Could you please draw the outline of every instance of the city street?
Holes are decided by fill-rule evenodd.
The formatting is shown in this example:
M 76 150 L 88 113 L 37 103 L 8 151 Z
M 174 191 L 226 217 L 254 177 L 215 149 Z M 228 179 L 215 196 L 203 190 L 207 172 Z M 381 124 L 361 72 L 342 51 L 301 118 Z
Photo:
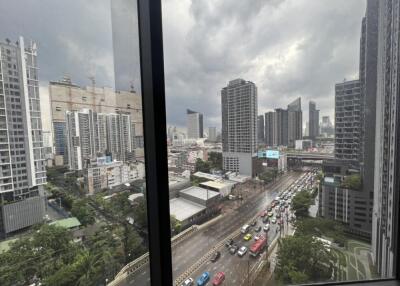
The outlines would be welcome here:
M 252 197 L 241 206 L 232 212 L 225 215 L 215 223 L 204 229 L 199 231 L 186 240 L 177 245 L 173 250 L 173 268 L 174 280 L 178 277 L 210 250 L 218 243 L 225 240 L 231 234 L 262 210 L 264 210 L 277 194 L 291 185 L 297 178 L 301 176 L 301 173 L 289 173 L 278 180 L 273 186 L 268 189 L 264 193 L 260 193 Z M 230 274 L 230 281 L 237 281 L 243 279 L 244 275 L 243 271 L 237 271 L 238 268 L 242 269 L 244 264 L 248 260 L 247 256 L 242 259 L 235 255 L 230 255 L 226 249 L 222 249 L 220 258 L 213 266 L 217 271 L 224 270 L 228 270 L 226 274 Z M 130 277 L 126 285 L 150 285 L 149 271 L 147 266 Z M 267 240 L 272 241 L 275 231 L 274 226 L 270 229 L 271 237 Z M 200 272 L 207 269 L 207 264 L 202 266 Z M 247 242 L 248 247 L 254 240 L 253 239 Z M 244 242 L 241 236 L 236 241 Z M 257 225 L 262 225 L 261 220 Z M 196 277 L 197 271 L 192 277 Z

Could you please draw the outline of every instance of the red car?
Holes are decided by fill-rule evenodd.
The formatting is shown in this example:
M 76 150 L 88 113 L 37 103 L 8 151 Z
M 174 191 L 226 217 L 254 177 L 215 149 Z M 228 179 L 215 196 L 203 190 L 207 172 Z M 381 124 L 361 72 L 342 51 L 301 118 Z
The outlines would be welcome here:
M 266 216 L 266 212 L 265 211 L 261 211 L 260 214 L 261 217 L 265 217 Z
M 223 272 L 218 272 L 214 277 L 212 281 L 212 285 L 215 286 L 221 285 L 222 283 L 225 279 L 225 273 Z

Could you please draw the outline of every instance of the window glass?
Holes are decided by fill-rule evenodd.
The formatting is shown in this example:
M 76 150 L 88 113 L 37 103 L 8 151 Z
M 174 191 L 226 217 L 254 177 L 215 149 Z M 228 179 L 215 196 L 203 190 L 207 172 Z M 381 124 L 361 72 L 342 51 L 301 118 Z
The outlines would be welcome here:
M 0 1 L 0 11 L 8 11 L 0 17 L 0 149 L 0 285 L 117 285 L 122 282 L 134 285 L 150 284 L 149 267 L 144 154 L 143 143 L 142 105 L 140 81 L 138 21 L 135 1 L 122 0 L 70 1 L 33 1 L 24 2 Z M 137 267 L 143 276 L 139 278 L 131 275 Z
M 163 0 L 163 24 L 166 89 L 168 158 L 173 272 L 175 285 L 207 285 L 273 285 L 364 280 L 394 277 L 396 254 L 398 193 L 396 162 L 398 141 L 397 118 L 399 111 L 397 79 L 399 43 L 399 0 L 312 1 L 308 0 L 265 1 L 184 1 Z

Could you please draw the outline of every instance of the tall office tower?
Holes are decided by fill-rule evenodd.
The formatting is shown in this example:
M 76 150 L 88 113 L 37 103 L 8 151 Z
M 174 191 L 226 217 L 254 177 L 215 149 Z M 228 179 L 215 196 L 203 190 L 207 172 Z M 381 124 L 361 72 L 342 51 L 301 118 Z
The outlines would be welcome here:
M 265 136 L 264 131 L 265 133 L 264 126 L 264 117 L 263 115 L 259 115 L 257 118 L 257 134 L 258 144 L 263 144 L 265 141 Z
M 216 142 L 217 140 L 217 132 L 216 127 L 209 127 L 208 136 L 208 140 L 212 142 Z
M 257 88 L 254 83 L 240 79 L 236 79 L 229 82 L 228 86 L 224 87 L 221 91 L 222 125 L 222 138 L 223 166 L 224 170 L 229 171 L 238 172 L 245 175 L 253 176 L 253 158 L 256 154 L 257 146 Z
M 309 122 L 308 120 L 309 128 L 309 137 L 312 139 L 314 139 L 319 136 L 319 110 L 316 109 L 316 104 L 314 101 L 310 101 L 309 104 Z
M 55 82 L 50 82 L 49 87 L 49 92 L 51 104 L 51 114 L 53 129 L 55 160 L 57 165 L 61 165 L 68 164 L 66 122 L 65 115 L 67 111 L 72 111 L 76 110 L 89 109 L 97 113 L 109 113 L 126 112 L 130 114 L 132 126 L 132 142 L 134 142 L 134 152 L 137 159 L 141 159 L 144 155 L 143 142 L 142 107 L 141 96 L 132 90 L 130 91 L 115 91 L 109 88 L 99 88 L 94 86 L 82 87 L 76 85 L 71 82 L 70 78 L 64 77 L 63 81 Z
M 34 41 L 25 46 L 24 40 L 21 36 L 15 44 L 8 40 L 4 43 L 0 41 L 0 157 L 1 161 L 0 170 L 0 200 L 8 204 L 1 204 L 0 218 L 0 235 L 4 236 L 8 233 L 42 222 L 44 215 L 44 208 L 43 185 L 46 181 L 45 158 L 43 143 L 39 90 L 37 58 L 37 47 Z
M 273 146 L 274 144 L 274 112 L 270 111 L 272 112 L 269 112 L 265 113 L 265 133 L 264 131 L 265 139 L 265 144 L 268 146 Z
M 273 146 L 287 146 L 288 144 L 288 111 L 284 109 L 278 108 L 279 109 L 275 109 L 273 121 Z
M 297 99 L 288 105 L 288 110 L 287 108 L 288 116 L 288 141 L 287 146 L 293 148 L 295 147 L 295 141 L 297 140 L 301 140 L 303 137 L 302 113 L 301 106 L 301 98 L 297 98 Z
M 399 100 L 400 88 L 398 84 L 400 65 L 400 60 L 397 56 L 400 52 L 400 9 L 400 0 L 381 0 L 379 4 L 379 26 L 377 76 L 377 92 L 375 145 L 376 149 L 375 165 L 373 218 L 372 229 L 372 243 L 373 261 L 381 277 L 395 277 L 396 261 L 398 242 L 399 196 L 400 180 L 400 162 L 399 158 L 400 144 L 399 128 L 400 104 Z
M 361 135 L 361 109 L 360 80 L 354 80 L 352 81 L 345 81 L 342 83 L 337 83 L 335 86 L 335 158 L 352 162 L 354 165 L 359 166 L 360 157 L 359 154 L 359 150 Z
M 323 116 L 322 119 L 321 126 L 320 126 L 322 135 L 323 134 L 327 134 L 325 135 L 328 136 L 328 137 L 333 135 L 334 133 L 334 128 L 329 116 Z
M 198 139 L 199 138 L 203 138 L 203 114 L 202 114 L 198 112 L 187 109 L 187 132 L 188 138 Z

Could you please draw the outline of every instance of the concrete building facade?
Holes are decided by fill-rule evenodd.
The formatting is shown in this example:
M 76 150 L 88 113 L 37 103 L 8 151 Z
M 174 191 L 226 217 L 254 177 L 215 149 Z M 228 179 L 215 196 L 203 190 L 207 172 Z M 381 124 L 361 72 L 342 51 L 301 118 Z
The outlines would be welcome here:
M 288 138 L 287 146 L 291 148 L 295 148 L 295 141 L 303 138 L 302 114 L 301 103 L 301 98 L 297 98 L 296 100 L 289 104 L 287 109 L 288 115 L 288 125 L 287 129 L 288 135 L 287 134 Z
M 187 109 L 187 138 L 192 139 L 194 139 L 203 138 L 203 114 L 200 113 L 189 109 Z
M 316 104 L 314 101 L 310 101 L 309 104 L 309 119 L 308 123 L 309 127 L 309 138 L 314 139 L 319 136 L 319 110 L 316 109 Z
M 265 138 L 264 131 L 265 133 L 264 122 L 264 115 L 259 115 L 257 118 L 257 134 L 258 144 L 262 144 L 265 142 Z
M 46 182 L 45 155 L 45 150 L 43 146 L 43 138 L 41 117 L 36 43 L 32 42 L 26 45 L 21 36 L 15 44 L 8 40 L 0 43 L 0 158 L 1 162 L 0 169 L 0 193 L 1 207 L 0 232 L 1 236 L 42 221 L 44 214 L 44 207 L 43 186 Z
M 253 159 L 256 155 L 257 145 L 257 88 L 254 83 L 241 79 L 237 79 L 229 82 L 228 86 L 224 87 L 221 91 L 222 123 L 222 140 L 223 162 L 223 169 L 226 171 L 231 171 L 246 175 L 253 176 Z
M 273 146 L 274 142 L 274 136 L 273 138 L 274 130 L 274 112 L 268 112 L 266 113 L 265 114 L 265 130 L 264 134 L 265 138 L 265 144 L 268 146 Z

